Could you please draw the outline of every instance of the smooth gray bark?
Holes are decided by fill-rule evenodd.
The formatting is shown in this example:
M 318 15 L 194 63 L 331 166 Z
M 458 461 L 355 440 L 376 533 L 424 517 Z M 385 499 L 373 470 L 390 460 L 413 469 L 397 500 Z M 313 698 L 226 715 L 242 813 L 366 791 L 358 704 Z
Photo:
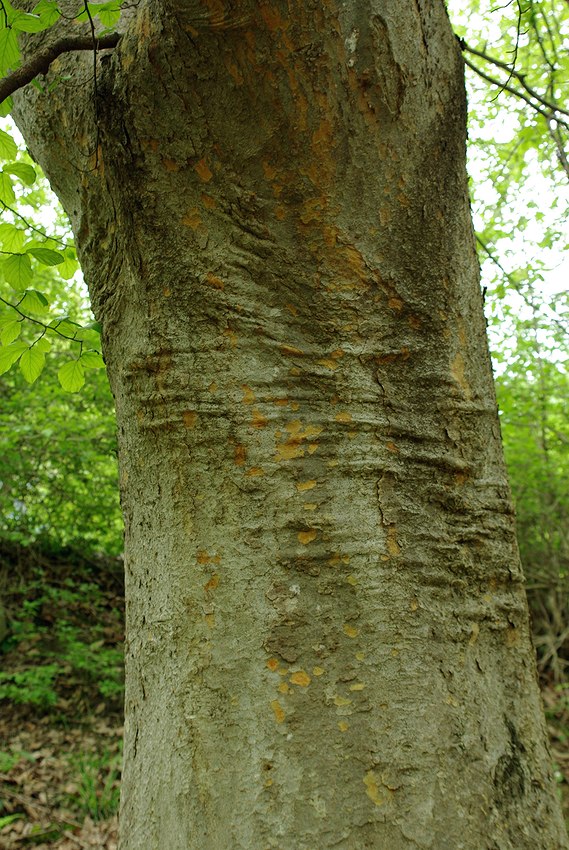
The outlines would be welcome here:
M 43 94 L 28 90 L 18 98 L 18 122 L 71 217 L 97 317 L 103 323 L 105 352 L 117 408 L 126 547 L 128 653 L 121 850 L 364 850 L 442 850 L 557 850 L 568 847 L 552 780 L 486 341 L 465 173 L 465 102 L 461 57 L 441 0 L 317 0 L 141 2 L 129 9 L 120 46 L 100 64 L 96 109 L 85 56 L 72 56 L 62 66 L 76 81 Z

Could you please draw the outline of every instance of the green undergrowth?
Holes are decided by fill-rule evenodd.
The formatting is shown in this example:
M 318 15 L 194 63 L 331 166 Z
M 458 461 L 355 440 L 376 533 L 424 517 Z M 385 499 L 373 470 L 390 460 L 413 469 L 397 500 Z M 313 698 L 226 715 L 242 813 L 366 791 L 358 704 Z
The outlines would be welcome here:
M 4 611 L 6 624 L 0 646 L 0 701 L 68 718 L 91 710 L 98 705 L 105 714 L 121 713 L 123 694 L 123 602 L 121 589 L 114 573 L 115 587 L 109 587 L 107 578 L 84 564 L 63 563 L 53 566 L 27 564 L 15 575 L 9 572 L 5 561 L 1 574 L 3 587 L 0 600 Z

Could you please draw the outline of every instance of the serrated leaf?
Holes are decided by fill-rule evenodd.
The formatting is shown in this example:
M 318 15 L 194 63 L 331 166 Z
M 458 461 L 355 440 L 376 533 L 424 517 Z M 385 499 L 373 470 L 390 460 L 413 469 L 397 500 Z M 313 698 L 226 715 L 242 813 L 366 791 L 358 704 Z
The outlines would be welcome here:
M 3 167 L 3 171 L 16 176 L 25 184 L 29 186 L 33 185 L 37 176 L 34 168 L 28 164 L 16 162 Z
M 16 34 L 11 28 L 2 28 L 0 31 L 0 76 L 4 76 L 9 70 L 13 70 L 20 64 L 20 52 L 18 46 Z
M 73 393 L 79 391 L 85 383 L 84 371 L 83 367 L 79 361 L 74 360 L 63 365 L 58 371 L 58 378 L 61 385 L 65 391 Z
M 7 281 L 15 290 L 20 291 L 25 289 L 31 281 L 33 276 L 30 258 L 28 254 L 20 254 L 18 253 L 11 256 L 2 262 L 2 269 L 4 276 Z
M 29 383 L 35 382 L 43 370 L 45 365 L 45 354 L 34 346 L 23 353 L 20 359 L 20 369 L 25 380 Z
M 44 315 L 49 311 L 49 301 L 42 293 L 35 290 L 27 290 L 19 304 L 21 310 L 26 313 L 34 313 Z
M 49 266 L 53 266 L 58 265 L 64 262 L 64 258 L 62 254 L 51 249 L 40 247 L 36 247 L 32 248 L 27 248 L 27 253 L 31 254 L 36 259 L 43 264 Z
M 9 370 L 10 368 L 28 348 L 26 344 L 20 341 L 16 341 L 7 346 L 0 347 L 0 374 L 2 374 Z
M 23 230 L 10 223 L 2 223 L 0 226 L 0 244 L 3 251 L 19 253 L 25 241 L 25 234 Z
M 96 369 L 100 368 L 104 368 L 105 366 L 102 356 L 99 352 L 95 351 L 86 351 L 81 355 L 80 359 L 80 363 L 86 368 L 92 368 Z
M 3 171 L 0 174 L 0 200 L 5 203 L 3 204 L 10 205 L 14 204 L 16 198 L 13 187 L 12 180 L 9 174 Z
M 0 341 L 4 346 L 8 345 L 18 338 L 20 334 L 22 326 L 22 322 L 18 320 L 11 320 L 3 325 L 0 331 Z

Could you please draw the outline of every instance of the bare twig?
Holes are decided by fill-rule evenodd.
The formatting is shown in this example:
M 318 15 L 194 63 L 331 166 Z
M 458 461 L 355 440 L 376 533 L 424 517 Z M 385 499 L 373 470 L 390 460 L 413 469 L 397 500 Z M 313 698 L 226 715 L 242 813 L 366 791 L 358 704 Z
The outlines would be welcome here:
M 525 90 L 530 97 L 536 100 L 544 107 L 554 113 L 560 113 L 569 116 L 569 110 L 564 109 L 555 103 L 545 98 L 530 86 L 526 82 L 525 75 L 515 71 L 507 64 L 483 52 L 470 47 L 463 39 L 461 45 L 465 51 L 507 71 L 510 75 L 509 79 L 515 78 Z M 536 108 L 524 95 L 508 85 L 509 80 L 505 85 L 498 80 L 492 80 L 494 84 L 499 86 L 507 91 L 525 99 L 529 103 Z M 479 68 L 465 59 L 468 65 L 478 73 L 482 74 Z M 486 80 L 491 79 L 487 75 Z
M 120 35 L 116 33 L 98 37 L 94 42 L 92 36 L 82 37 L 66 37 L 57 41 L 49 47 L 39 51 L 35 54 L 25 63 L 6 77 L 0 80 L 0 103 L 16 91 L 28 84 L 39 74 L 46 74 L 51 63 L 61 54 L 74 51 L 97 50 L 116 47 L 120 39 Z
M 555 107 L 549 106 L 545 109 L 531 100 L 530 96 L 525 94 L 509 85 L 504 85 L 498 80 L 482 71 L 481 69 L 464 57 L 465 64 L 478 74 L 482 78 L 494 85 L 525 101 L 530 106 L 547 121 L 549 119 L 555 119 L 557 123 L 566 127 L 569 131 L 569 123 L 555 115 L 554 112 L 565 112 Z

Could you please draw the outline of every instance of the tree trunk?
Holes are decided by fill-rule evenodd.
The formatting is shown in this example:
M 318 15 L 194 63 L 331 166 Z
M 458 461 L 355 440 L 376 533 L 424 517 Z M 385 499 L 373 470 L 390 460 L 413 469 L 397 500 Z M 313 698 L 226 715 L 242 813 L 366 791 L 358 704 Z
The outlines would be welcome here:
M 105 353 L 117 407 L 123 508 L 126 522 L 127 682 L 121 850 L 279 850 L 459 848 L 466 850 L 556 850 L 567 847 L 548 755 L 486 340 L 465 173 L 465 102 L 461 56 L 441 0 L 272 0 L 143 2 L 125 12 L 124 35 L 115 53 L 100 56 L 95 98 L 90 57 L 75 54 L 58 66 L 74 77 L 43 94 L 31 89 L 19 96 L 18 118 L 33 154 L 40 161 L 71 217 L 94 309 L 103 326 Z

